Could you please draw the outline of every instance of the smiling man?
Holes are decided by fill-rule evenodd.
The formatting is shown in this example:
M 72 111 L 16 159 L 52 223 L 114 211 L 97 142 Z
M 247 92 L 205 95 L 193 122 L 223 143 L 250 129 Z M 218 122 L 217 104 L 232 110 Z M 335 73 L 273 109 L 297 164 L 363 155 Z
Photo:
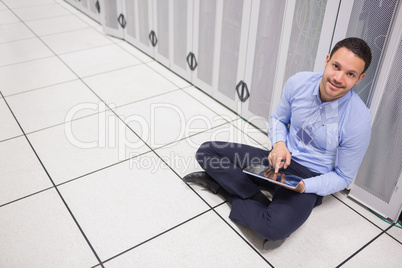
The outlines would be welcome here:
M 331 194 L 346 188 L 352 181 L 361 163 L 370 141 L 371 125 L 370 111 L 352 88 L 363 79 L 371 61 L 371 51 L 366 42 L 358 38 L 347 38 L 337 43 L 325 61 L 324 73 L 301 72 L 294 75 L 285 84 L 282 96 L 270 119 L 269 136 L 273 145 L 272 151 L 268 151 L 246 145 L 223 142 L 205 142 L 197 151 L 196 158 L 205 172 L 195 172 L 184 177 L 183 181 L 197 183 L 222 196 L 232 204 L 230 219 L 238 224 L 249 227 L 265 239 L 264 247 L 268 248 L 281 243 L 307 220 L 314 207 L 321 204 L 323 196 Z M 302 179 L 295 189 L 275 185 L 244 173 L 243 169 L 252 164 L 272 165 L 276 174 L 290 174 L 298 176 Z M 270 187 L 274 192 L 272 201 L 262 194 L 258 186 Z

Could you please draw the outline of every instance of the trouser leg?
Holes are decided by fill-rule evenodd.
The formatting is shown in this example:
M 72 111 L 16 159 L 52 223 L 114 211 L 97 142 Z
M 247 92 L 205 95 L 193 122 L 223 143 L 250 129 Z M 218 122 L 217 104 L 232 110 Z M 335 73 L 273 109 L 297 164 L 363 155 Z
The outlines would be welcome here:
M 298 229 L 307 219 L 315 206 L 320 205 L 323 197 L 310 193 L 300 193 L 277 186 L 271 203 L 268 207 L 261 206 L 257 203 L 254 203 L 250 200 L 244 200 L 234 199 L 232 202 L 232 208 L 230 218 L 235 222 L 241 225 L 249 227 L 263 237 L 272 241 L 285 239 L 292 233 Z M 286 169 L 285 173 L 296 175 L 304 178 L 308 178 L 321 175 L 312 171 L 292 160 L 290 166 Z
M 269 151 L 242 144 L 222 142 L 206 142 L 199 148 L 196 154 L 196 158 L 201 167 L 225 189 L 229 193 L 244 199 L 248 198 L 260 192 L 260 191 L 256 184 L 251 177 L 242 171 L 243 169 L 252 164 L 269 164 L 267 159 Z
M 246 226 L 253 230 L 261 236 L 272 241 L 284 239 L 299 228 L 307 219 L 311 213 L 318 199 L 323 198 L 313 194 L 301 194 L 282 187 L 278 187 L 274 194 L 271 204 L 267 207 L 260 205 L 259 203 L 252 200 L 244 200 L 236 198 L 232 200 L 232 209 L 230 215 L 231 220 L 240 225 Z
M 243 169 L 252 164 L 261 164 L 268 165 L 268 158 L 269 151 L 264 150 L 245 145 L 219 142 L 208 142 L 203 144 L 197 152 L 196 157 L 199 163 L 209 175 L 213 177 L 226 191 L 235 196 L 232 200 L 232 209 L 229 217 L 236 223 L 250 228 L 263 237 L 272 241 L 284 239 L 300 227 L 307 219 L 315 206 L 321 203 L 322 197 L 315 194 L 298 193 L 279 186 L 275 186 L 275 191 L 271 204 L 267 206 L 248 198 L 254 195 L 260 191 L 257 185 L 264 184 L 265 187 L 272 187 L 272 183 L 264 183 L 265 181 L 256 179 L 242 172 Z M 291 160 L 290 166 L 286 169 L 286 173 L 297 175 L 304 178 L 320 175 L 312 172 L 303 166 Z

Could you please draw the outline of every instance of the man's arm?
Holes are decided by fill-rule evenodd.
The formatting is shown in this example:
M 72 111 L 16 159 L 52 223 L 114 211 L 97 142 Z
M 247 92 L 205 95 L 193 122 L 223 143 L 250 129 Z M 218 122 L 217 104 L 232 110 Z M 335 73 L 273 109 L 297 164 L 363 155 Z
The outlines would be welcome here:
M 270 118 L 269 123 L 269 137 L 273 145 L 272 151 L 268 157 L 269 162 L 271 166 L 275 167 L 275 172 L 276 174 L 281 167 L 287 168 L 290 164 L 291 160 L 291 155 L 286 145 L 286 142 L 288 134 L 288 124 L 290 123 L 291 111 L 291 105 L 290 100 L 291 92 L 293 87 L 293 83 L 290 78 L 285 85 L 283 91 L 283 93 L 279 102 Z
M 358 170 L 369 145 L 371 130 L 371 124 L 369 115 L 364 121 L 362 117 L 356 116 L 359 118 L 359 122 L 354 122 L 353 125 L 349 123 L 347 137 L 344 138 L 338 148 L 336 161 L 335 162 L 335 169 L 332 171 L 319 176 L 303 180 L 305 187 L 305 193 L 315 193 L 322 196 L 328 195 L 344 189 L 351 184 Z

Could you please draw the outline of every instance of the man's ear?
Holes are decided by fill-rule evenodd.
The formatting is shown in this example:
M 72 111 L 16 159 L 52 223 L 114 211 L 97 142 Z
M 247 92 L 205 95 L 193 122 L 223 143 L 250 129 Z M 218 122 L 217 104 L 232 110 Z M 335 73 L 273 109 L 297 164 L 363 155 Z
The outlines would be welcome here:
M 329 55 L 331 54 L 327 54 L 325 62 L 325 66 L 329 61 L 331 56 Z
M 366 73 L 362 73 L 364 74 L 361 74 L 359 78 L 355 84 L 357 85 L 366 75 Z

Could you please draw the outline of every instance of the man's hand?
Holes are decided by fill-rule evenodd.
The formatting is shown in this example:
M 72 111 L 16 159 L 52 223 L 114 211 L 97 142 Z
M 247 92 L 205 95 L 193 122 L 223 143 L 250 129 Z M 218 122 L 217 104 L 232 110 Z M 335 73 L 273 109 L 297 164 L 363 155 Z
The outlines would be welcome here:
M 303 181 L 300 181 L 298 185 L 298 186 L 293 190 L 300 193 L 304 193 L 305 191 L 305 185 Z
M 296 192 L 303 193 L 305 192 L 305 185 L 303 181 L 300 181 L 297 187 L 293 189 L 289 187 L 285 186 L 283 186 L 283 187 Z
M 273 148 L 268 157 L 269 162 L 271 166 L 275 168 L 275 173 L 278 173 L 279 169 L 283 167 L 285 169 L 290 165 L 291 159 L 291 155 L 289 151 L 286 146 L 285 142 L 279 141 L 281 142 L 274 143 Z M 281 161 L 284 160 L 284 162 Z
M 275 173 L 273 169 L 268 169 L 264 171 L 264 175 L 265 177 L 278 182 L 285 183 L 286 179 L 286 177 L 284 173 Z M 285 185 L 280 185 L 283 187 L 300 193 L 304 193 L 305 191 L 305 185 L 303 181 L 300 181 L 298 185 L 295 189 L 293 189 Z

